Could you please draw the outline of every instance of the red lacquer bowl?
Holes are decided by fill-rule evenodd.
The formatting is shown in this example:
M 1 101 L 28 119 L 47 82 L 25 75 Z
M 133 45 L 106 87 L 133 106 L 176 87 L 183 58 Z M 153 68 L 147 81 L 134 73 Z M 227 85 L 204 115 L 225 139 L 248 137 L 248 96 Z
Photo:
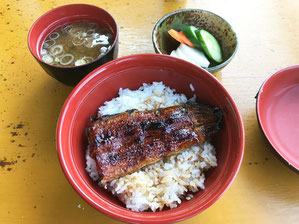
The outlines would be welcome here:
M 261 128 L 269 142 L 280 156 L 290 165 L 298 171 L 299 171 L 299 65 L 289 67 L 285 68 L 275 73 L 264 82 L 257 96 L 257 115 Z
M 112 60 L 117 58 L 118 50 L 118 30 L 117 25 L 113 17 L 108 12 L 101 8 L 92 5 L 84 4 L 72 4 L 68 5 L 64 5 L 51 10 L 40 17 L 32 26 L 28 35 L 28 44 L 29 50 L 44 70 L 51 76 L 57 80 L 67 85 L 74 86 L 80 82 L 84 77 L 96 68 Z M 61 27 L 80 21 L 86 21 L 95 23 L 110 30 L 113 35 L 114 40 L 109 50 L 103 55 L 91 62 L 80 66 L 65 66 L 65 67 L 48 64 L 43 61 L 40 51 L 43 43 L 49 34 Z
M 112 61 L 95 70 L 82 80 L 71 93 L 64 105 L 59 118 L 57 130 L 57 148 L 61 165 L 69 181 L 77 192 L 91 205 L 105 214 L 122 221 L 136 223 L 168 223 L 180 221 L 193 216 L 203 211 L 213 204 L 227 189 L 234 179 L 240 167 L 244 151 L 244 129 L 241 116 L 233 99 L 218 80 L 208 72 L 190 63 L 167 55 L 149 54 L 133 55 Z M 202 102 L 217 106 L 223 111 L 224 119 L 223 129 L 212 139 L 217 151 L 218 166 L 207 173 L 205 183 L 206 189 L 200 191 L 189 201 L 183 201 L 177 208 L 154 212 L 134 212 L 129 210 L 116 198 L 93 182 L 86 172 L 84 155 L 87 144 L 87 139 L 85 135 L 85 129 L 90 122 L 88 117 L 96 116 L 98 107 L 102 105 L 105 101 L 110 100 L 118 95 L 119 88 L 125 88 L 136 89 L 144 83 L 150 83 L 154 81 L 162 81 L 165 85 L 176 89 L 178 93 L 183 93 L 188 97 L 192 97 L 194 93 L 190 88 L 191 83 L 194 87 L 198 102 Z

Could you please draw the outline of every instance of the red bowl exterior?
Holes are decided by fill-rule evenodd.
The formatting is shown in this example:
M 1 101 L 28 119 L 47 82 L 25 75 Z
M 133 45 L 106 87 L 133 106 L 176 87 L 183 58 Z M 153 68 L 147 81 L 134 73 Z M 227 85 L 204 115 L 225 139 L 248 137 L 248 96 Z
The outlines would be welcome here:
M 227 189 L 234 179 L 240 167 L 244 151 L 245 138 L 243 122 L 235 102 L 219 81 L 212 75 L 206 71 L 190 63 L 167 55 L 149 54 L 141 54 L 120 58 L 106 64 L 92 72 L 77 85 L 66 101 L 60 115 L 57 130 L 57 148 L 61 165 L 69 181 L 77 192 L 91 205 L 105 214 L 121 221 L 135 223 L 170 223 L 180 221 L 196 215 L 211 206 Z M 189 98 L 195 93 L 190 90 L 190 83 L 194 86 L 198 101 L 216 105 L 223 111 L 224 119 L 224 128 L 212 139 L 217 151 L 218 166 L 207 173 L 205 183 L 206 189 L 197 192 L 191 201 L 183 201 L 177 208 L 154 212 L 134 212 L 125 208 L 123 204 L 109 193 L 99 187 L 89 177 L 84 168 L 85 164 L 84 154 L 87 143 L 84 131 L 88 124 L 90 116 L 96 116 L 98 107 L 108 100 L 117 96 L 119 88 L 125 88 L 136 89 L 144 83 L 150 83 L 154 81 L 162 81 L 166 85 L 176 89 L 178 93 L 183 93 Z
M 299 141 L 299 130 L 298 126 L 299 120 L 299 113 L 298 115 L 299 107 L 298 101 L 299 93 L 299 65 L 288 67 L 280 70 L 275 73 L 266 80 L 261 87 L 257 97 L 257 101 L 256 105 L 257 109 L 257 115 L 260 126 L 266 137 L 279 156 L 296 170 L 299 171 L 299 153 L 298 149 Z
M 50 76 L 67 85 L 74 86 L 88 74 L 96 68 L 112 60 L 117 58 L 118 50 L 118 30 L 116 22 L 108 12 L 101 8 L 92 5 L 82 4 L 72 4 L 70 5 L 64 5 L 51 10 L 40 17 L 32 26 L 28 35 L 28 44 L 29 50 L 42 67 Z M 96 23 L 111 30 L 114 37 L 114 41 L 109 50 L 104 55 L 93 61 L 87 64 L 79 66 L 70 66 L 68 67 L 56 66 L 45 63 L 41 58 L 40 50 L 44 41 L 50 33 L 62 26 L 80 21 L 88 21 Z

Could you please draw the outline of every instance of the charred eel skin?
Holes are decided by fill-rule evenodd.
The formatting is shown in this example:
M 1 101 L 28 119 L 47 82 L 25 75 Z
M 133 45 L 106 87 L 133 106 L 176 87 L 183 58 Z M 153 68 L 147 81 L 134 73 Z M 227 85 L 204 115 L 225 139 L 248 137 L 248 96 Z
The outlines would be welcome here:
M 206 104 L 200 104 L 192 102 L 188 102 L 183 105 L 157 109 L 157 110 L 142 111 L 132 110 L 119 114 L 102 116 L 95 120 L 93 119 L 87 130 L 90 149 L 90 156 L 96 161 L 97 169 L 104 182 L 109 181 L 134 172 L 149 164 L 154 163 L 164 157 L 175 154 L 188 147 L 200 144 L 208 139 L 215 133 L 221 129 L 222 113 L 220 109 Z

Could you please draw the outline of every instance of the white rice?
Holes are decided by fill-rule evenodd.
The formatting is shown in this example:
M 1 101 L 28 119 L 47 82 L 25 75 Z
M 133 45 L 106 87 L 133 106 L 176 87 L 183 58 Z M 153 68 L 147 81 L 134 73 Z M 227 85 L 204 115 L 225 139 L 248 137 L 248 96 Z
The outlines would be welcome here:
M 109 115 L 123 112 L 127 110 L 136 109 L 141 111 L 157 109 L 158 108 L 163 108 L 181 104 L 187 102 L 186 96 L 182 94 L 174 94 L 175 90 L 165 86 L 162 82 L 154 82 L 151 84 L 144 84 L 137 90 L 133 91 L 128 89 L 124 89 L 120 88 L 119 93 L 119 97 L 113 99 L 104 103 L 104 105 L 99 108 L 98 116 L 105 115 Z
M 193 196 L 191 192 L 195 193 L 199 190 L 205 188 L 204 185 L 205 178 L 204 171 L 212 167 L 217 167 L 217 162 L 215 149 L 211 143 L 207 141 L 203 144 L 190 147 L 184 150 L 180 153 L 163 159 L 153 164 L 147 166 L 133 173 L 104 184 L 99 181 L 100 185 L 110 191 L 120 199 L 125 204 L 127 208 L 136 211 L 144 211 L 150 209 L 153 211 L 162 210 L 164 206 L 174 208 L 181 203 L 182 199 L 191 200 Z M 98 116 L 120 113 L 132 109 L 142 110 L 141 111 L 167 107 L 181 104 L 187 101 L 186 95 L 180 94 L 174 94 L 175 90 L 165 86 L 162 82 L 154 82 L 151 84 L 145 84 L 137 90 L 133 91 L 128 89 L 119 89 L 119 97 L 106 102 L 99 109 Z M 96 170 L 96 163 L 89 155 L 89 147 L 86 151 L 86 170 L 94 181 L 98 181 L 99 175 Z M 192 99 L 195 100 L 195 94 Z
M 192 86 L 192 82 L 189 86 L 192 92 L 196 91 L 195 90 L 193 84 Z

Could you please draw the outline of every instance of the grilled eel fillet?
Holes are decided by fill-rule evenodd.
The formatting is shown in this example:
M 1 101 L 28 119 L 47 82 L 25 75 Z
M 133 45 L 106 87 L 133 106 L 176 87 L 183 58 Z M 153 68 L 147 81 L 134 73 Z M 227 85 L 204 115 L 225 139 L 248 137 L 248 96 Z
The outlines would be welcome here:
M 119 114 L 103 116 L 92 122 L 88 128 L 88 138 L 90 146 L 90 155 L 96 162 L 98 172 L 102 178 L 102 183 L 106 182 L 136 171 L 145 166 L 156 162 L 165 156 L 178 153 L 185 148 L 201 143 L 208 139 L 212 134 L 220 130 L 220 122 L 222 118 L 222 113 L 219 108 L 203 104 L 188 102 L 180 106 L 174 106 L 157 110 L 143 111 L 130 110 Z

